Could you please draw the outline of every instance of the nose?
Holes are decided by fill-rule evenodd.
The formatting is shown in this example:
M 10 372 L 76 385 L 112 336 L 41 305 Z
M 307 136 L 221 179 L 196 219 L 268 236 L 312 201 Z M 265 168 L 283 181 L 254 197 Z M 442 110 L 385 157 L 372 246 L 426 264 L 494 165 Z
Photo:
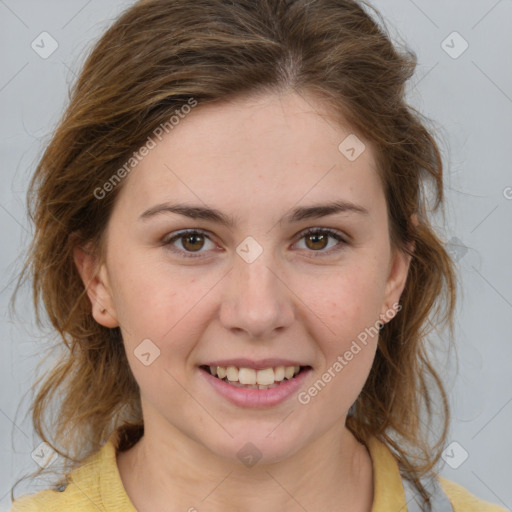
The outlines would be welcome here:
M 295 310 L 293 300 L 294 295 L 287 285 L 285 276 L 270 255 L 265 251 L 254 261 L 249 263 L 236 254 L 232 270 L 227 277 L 228 281 L 223 298 L 220 310 L 220 321 L 223 326 L 236 334 L 244 333 L 248 337 L 252 339 L 270 339 L 291 325 L 295 316 Z

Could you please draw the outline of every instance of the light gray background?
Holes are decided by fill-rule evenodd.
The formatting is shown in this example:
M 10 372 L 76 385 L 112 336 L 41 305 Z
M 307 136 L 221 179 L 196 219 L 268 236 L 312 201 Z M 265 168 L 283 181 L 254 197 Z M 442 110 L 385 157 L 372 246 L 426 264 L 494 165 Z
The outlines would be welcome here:
M 512 508 L 512 443 L 510 435 L 512 422 L 512 378 L 509 366 L 512 359 L 512 229 L 512 57 L 512 2 L 508 0 L 380 0 L 373 2 L 391 26 L 393 37 L 402 39 L 418 54 L 419 66 L 409 89 L 410 102 L 435 121 L 442 139 L 446 166 L 447 206 L 446 223 L 438 222 L 458 261 L 462 291 L 457 312 L 458 369 L 452 354 L 446 376 L 454 418 L 448 443 L 457 442 L 448 448 L 442 475 L 465 486 L 478 497 Z M 0 510 L 9 509 L 9 487 L 22 473 L 36 468 L 30 454 L 39 443 L 25 415 L 30 396 L 21 400 L 31 385 L 38 356 L 38 339 L 43 335 L 34 328 L 32 307 L 28 289 L 23 292 L 17 318 L 10 317 L 7 307 L 14 285 L 13 279 L 20 268 L 20 257 L 30 238 L 31 229 L 24 207 L 27 182 L 67 101 L 67 90 L 83 60 L 83 52 L 131 1 L 121 0 L 0 0 L 1 65 L 0 70 L 0 155 L 1 167 L 0 210 L 1 240 L 0 263 L 0 370 L 1 386 L 0 409 Z M 60 45 L 51 56 L 43 60 L 30 45 L 45 30 Z M 461 56 L 452 59 L 463 47 L 464 41 L 452 32 L 457 31 L 470 46 Z

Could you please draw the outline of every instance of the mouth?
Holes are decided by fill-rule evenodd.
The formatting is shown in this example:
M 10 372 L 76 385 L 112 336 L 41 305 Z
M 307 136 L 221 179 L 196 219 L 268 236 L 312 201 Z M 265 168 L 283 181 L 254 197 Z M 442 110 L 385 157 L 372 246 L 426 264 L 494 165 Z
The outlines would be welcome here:
M 251 368 L 228 366 L 215 366 L 201 365 L 200 369 L 210 375 L 235 387 L 250 389 L 258 389 L 262 390 L 276 388 L 286 382 L 294 379 L 300 374 L 312 369 L 312 366 L 279 366 L 266 368 L 258 370 Z

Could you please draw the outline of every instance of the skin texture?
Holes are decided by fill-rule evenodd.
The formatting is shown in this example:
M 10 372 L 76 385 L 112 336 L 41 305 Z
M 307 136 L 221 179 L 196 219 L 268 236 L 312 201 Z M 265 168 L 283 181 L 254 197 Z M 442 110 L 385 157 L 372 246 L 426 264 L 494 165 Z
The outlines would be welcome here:
M 197 366 L 218 359 L 237 357 L 260 359 L 270 357 L 291 358 L 313 368 L 301 390 L 306 390 L 349 349 L 354 339 L 398 302 L 406 280 L 410 257 L 390 247 L 386 203 L 371 145 L 352 163 L 337 148 L 352 130 L 328 117 L 329 112 L 313 97 L 292 93 L 239 99 L 221 104 L 198 106 L 153 149 L 126 178 L 107 227 L 105 261 L 101 262 L 77 247 L 74 259 L 87 287 L 95 320 L 108 328 L 120 325 L 132 372 L 140 387 L 146 435 L 130 451 L 118 455 L 118 465 L 125 488 L 138 510 L 264 511 L 335 510 L 370 511 L 373 497 L 372 467 L 368 452 L 345 427 L 346 415 L 369 375 L 377 344 L 377 335 L 305 406 L 294 396 L 274 407 L 250 409 L 231 404 L 206 383 Z M 234 218 L 234 227 L 164 212 L 141 221 L 142 212 L 164 202 L 213 207 Z M 342 200 L 358 204 L 369 213 L 346 212 L 291 224 L 277 221 L 294 208 Z M 143 339 L 149 339 L 160 348 L 160 356 L 146 367 L 133 353 Z M 250 265 L 235 250 L 250 235 L 264 250 Z M 259 463 L 249 468 L 240 463 L 236 453 L 249 441 L 262 453 Z M 331 238 L 323 244 L 300 232 L 315 227 L 336 229 L 347 243 Z M 164 243 L 182 229 L 203 229 L 209 237 L 191 242 L 179 237 L 167 247 Z

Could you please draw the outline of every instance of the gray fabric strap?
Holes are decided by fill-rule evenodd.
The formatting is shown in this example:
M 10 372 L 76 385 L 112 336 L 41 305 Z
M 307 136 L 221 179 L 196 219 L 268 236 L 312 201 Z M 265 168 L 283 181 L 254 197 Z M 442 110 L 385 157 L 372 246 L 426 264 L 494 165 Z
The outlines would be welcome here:
M 453 508 L 446 494 L 437 479 L 422 479 L 421 482 L 431 497 L 431 507 L 423 508 L 423 501 L 419 492 L 411 482 L 402 476 L 402 482 L 404 489 L 407 508 L 407 512 L 454 512 Z

